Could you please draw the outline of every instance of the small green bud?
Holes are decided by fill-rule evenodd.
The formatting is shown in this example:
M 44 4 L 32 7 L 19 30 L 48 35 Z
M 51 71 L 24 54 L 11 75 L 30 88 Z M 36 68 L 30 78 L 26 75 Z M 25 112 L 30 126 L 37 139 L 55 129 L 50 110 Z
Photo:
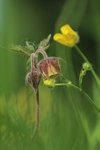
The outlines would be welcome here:
M 87 71 L 91 70 L 92 66 L 90 63 L 85 62 L 84 64 L 83 62 L 82 69 L 85 69 L 83 70 Z
M 80 88 L 81 88 L 84 76 L 85 76 L 88 70 L 89 72 L 92 68 L 92 65 L 90 63 L 86 62 L 84 64 L 83 62 L 82 68 L 80 72 L 79 79 L 79 84 Z

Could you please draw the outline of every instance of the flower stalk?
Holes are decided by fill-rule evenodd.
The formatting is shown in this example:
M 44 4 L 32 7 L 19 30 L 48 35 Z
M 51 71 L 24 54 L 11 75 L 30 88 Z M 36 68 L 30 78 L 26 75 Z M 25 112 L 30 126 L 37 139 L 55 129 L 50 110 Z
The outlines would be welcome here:
M 98 111 L 100 114 L 100 109 L 95 103 L 89 95 L 81 88 L 77 86 L 70 81 L 65 82 L 61 83 L 57 83 L 57 82 L 50 79 L 45 81 L 44 80 L 44 85 L 49 87 L 53 87 L 52 88 L 59 86 L 57 87 L 62 86 L 71 87 L 75 89 L 79 92 L 83 93 L 84 95 L 85 96 L 86 96 L 88 100 Z M 48 85 L 48 83 L 49 83 L 49 84 Z
M 84 54 L 79 48 L 76 44 L 75 46 L 74 46 L 76 50 L 81 57 L 86 63 L 91 64 L 89 60 L 88 59 Z M 93 67 L 92 66 L 90 70 L 94 78 L 99 86 L 100 86 L 100 80 Z

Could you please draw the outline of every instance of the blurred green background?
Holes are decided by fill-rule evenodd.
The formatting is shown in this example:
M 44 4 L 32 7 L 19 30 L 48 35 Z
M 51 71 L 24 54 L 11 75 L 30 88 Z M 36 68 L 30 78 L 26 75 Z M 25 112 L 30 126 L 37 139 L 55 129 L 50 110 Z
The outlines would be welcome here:
M 95 70 L 100 77 L 100 6 L 100 0 L 57 0 L 53 1 L 41 0 L 0 0 L 0 149 L 3 150 L 69 150 L 100 150 L 100 115 L 96 109 L 90 104 L 85 96 L 73 89 L 64 87 L 61 87 L 53 89 L 49 89 L 41 83 L 40 88 L 40 126 L 39 130 L 37 134 L 33 139 L 31 138 L 32 132 L 32 128 L 34 128 L 35 104 L 35 97 L 30 88 L 25 86 L 26 64 L 27 59 L 23 56 L 11 52 L 9 48 L 10 48 L 12 44 L 19 45 L 19 44 L 24 45 L 26 41 L 39 42 L 46 37 L 51 33 L 52 35 L 57 32 L 59 32 L 61 26 L 67 23 L 71 25 L 75 30 L 77 30 L 80 36 L 80 41 L 79 45 L 82 50 L 93 64 Z M 51 45 L 47 52 L 49 56 L 57 56 L 61 57 L 65 60 L 65 64 L 62 65 L 62 68 L 64 76 L 78 85 L 78 78 L 82 63 L 83 63 L 82 59 L 79 56 L 74 49 L 70 49 L 59 44 L 51 40 Z M 91 73 L 88 73 L 84 80 L 83 86 L 85 90 L 94 100 L 100 108 L 100 89 L 92 77 Z

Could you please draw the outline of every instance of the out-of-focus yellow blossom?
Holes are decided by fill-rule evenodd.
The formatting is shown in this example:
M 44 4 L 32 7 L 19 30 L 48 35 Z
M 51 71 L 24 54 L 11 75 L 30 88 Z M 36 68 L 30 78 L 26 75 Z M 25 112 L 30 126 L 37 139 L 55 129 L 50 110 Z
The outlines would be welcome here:
M 77 43 L 79 42 L 79 37 L 78 33 L 71 28 L 70 25 L 67 24 L 65 25 L 60 28 L 61 32 L 62 33 L 56 33 L 53 38 L 53 39 L 61 44 L 66 45 L 64 46 L 72 47 Z
M 44 85 L 50 87 L 54 87 L 55 86 L 55 82 L 57 82 L 53 79 L 47 79 L 43 81 Z

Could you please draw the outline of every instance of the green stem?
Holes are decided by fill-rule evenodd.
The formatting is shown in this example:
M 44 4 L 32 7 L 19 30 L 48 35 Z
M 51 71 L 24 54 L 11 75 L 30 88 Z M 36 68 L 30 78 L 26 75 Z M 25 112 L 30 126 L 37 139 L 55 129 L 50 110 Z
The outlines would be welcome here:
M 91 64 L 89 60 L 87 58 L 79 48 L 76 44 L 75 47 L 80 56 L 82 57 L 84 61 L 90 64 Z M 93 68 L 93 66 L 91 70 L 90 70 L 92 74 L 99 86 L 100 86 L 100 80 Z
M 58 83 L 54 85 L 57 86 L 63 86 L 72 87 L 85 95 L 90 103 L 98 110 L 99 113 L 100 111 L 100 109 L 90 97 L 87 93 L 77 86 L 73 84 L 70 82 L 68 83 Z

